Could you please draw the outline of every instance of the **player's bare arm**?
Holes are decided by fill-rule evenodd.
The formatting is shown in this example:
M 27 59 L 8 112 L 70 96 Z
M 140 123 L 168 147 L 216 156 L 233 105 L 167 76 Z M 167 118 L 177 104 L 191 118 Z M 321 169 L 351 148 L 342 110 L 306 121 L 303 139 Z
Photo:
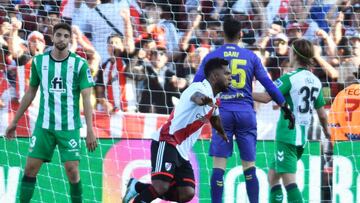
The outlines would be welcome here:
M 21 101 L 20 106 L 16 113 L 14 118 L 8 127 L 7 126 L 6 132 L 5 134 L 6 138 L 11 139 L 15 137 L 15 132 L 17 124 L 22 115 L 23 115 L 29 106 L 32 102 L 36 95 L 36 94 L 38 87 L 39 86 L 33 87 L 34 86 L 29 86 L 29 88 L 26 92 L 24 96 Z
M 224 130 L 222 125 L 220 116 L 212 116 L 210 120 L 210 122 L 212 126 L 219 134 L 226 142 L 230 142 L 229 141 L 226 135 L 225 130 Z
M 316 110 L 317 112 L 320 123 L 323 129 L 324 134 L 327 139 L 330 139 L 330 132 L 328 128 L 327 114 L 326 113 L 324 109 L 324 107 L 322 107 Z
M 195 103 L 200 106 L 207 105 L 212 106 L 214 105 L 213 100 L 209 97 L 199 92 L 195 92 L 191 97 L 190 99 Z
M 281 106 L 281 107 L 284 112 L 284 118 L 289 120 L 289 124 L 288 128 L 291 129 L 293 129 L 295 124 L 295 118 L 292 112 L 289 108 L 288 105 L 284 102 Z M 254 101 L 260 102 L 263 103 L 267 103 L 271 101 L 272 99 L 270 95 L 266 92 L 258 93 L 260 92 L 253 92 L 252 94 Z
M 92 117 L 92 109 L 90 99 L 92 88 L 86 88 L 81 91 L 81 94 L 83 98 L 84 113 L 86 121 L 87 127 L 86 145 L 89 151 L 92 152 L 96 149 L 97 145 L 97 141 L 92 127 L 93 126 Z
M 253 92 L 252 95 L 254 101 L 263 103 L 267 103 L 271 101 L 272 99 L 270 95 L 266 92 Z

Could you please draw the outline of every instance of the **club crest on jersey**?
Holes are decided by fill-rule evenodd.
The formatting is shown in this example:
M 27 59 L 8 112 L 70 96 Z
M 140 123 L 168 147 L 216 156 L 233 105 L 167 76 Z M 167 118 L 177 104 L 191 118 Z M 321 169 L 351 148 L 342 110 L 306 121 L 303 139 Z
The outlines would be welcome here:
M 66 89 L 64 89 L 63 81 L 61 77 L 54 77 L 51 81 L 51 86 L 49 90 L 52 93 L 66 93 Z
M 93 83 L 93 81 L 94 83 L 93 78 L 91 74 L 90 69 L 87 69 L 87 73 L 86 71 L 87 75 L 88 82 Z
M 166 162 L 165 163 L 165 169 L 166 171 L 170 171 L 172 167 L 172 163 Z
M 283 84 L 281 80 L 278 79 L 274 81 L 275 86 L 278 87 L 279 87 Z

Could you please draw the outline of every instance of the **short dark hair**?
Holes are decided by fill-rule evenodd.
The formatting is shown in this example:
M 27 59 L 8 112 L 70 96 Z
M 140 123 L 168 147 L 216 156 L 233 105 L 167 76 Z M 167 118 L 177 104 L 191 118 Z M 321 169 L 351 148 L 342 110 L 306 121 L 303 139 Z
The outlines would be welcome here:
M 304 39 L 298 39 L 294 41 L 293 40 L 292 47 L 294 53 L 297 57 L 297 59 L 300 65 L 305 66 L 309 66 L 313 64 L 314 50 L 313 44 L 308 40 Z
M 223 27 L 224 33 L 226 38 L 230 40 L 235 40 L 238 35 L 241 31 L 241 22 L 238 20 L 237 20 L 231 16 L 226 16 L 224 19 Z
M 220 58 L 213 58 L 206 62 L 204 70 L 205 77 L 208 78 L 213 71 L 217 69 L 222 69 L 223 67 L 221 66 L 229 65 L 228 61 L 224 59 Z
M 69 31 L 70 35 L 72 35 L 72 30 L 71 26 L 67 23 L 60 23 L 56 24 L 53 28 L 53 33 L 54 33 L 59 29 L 64 29 L 68 31 Z

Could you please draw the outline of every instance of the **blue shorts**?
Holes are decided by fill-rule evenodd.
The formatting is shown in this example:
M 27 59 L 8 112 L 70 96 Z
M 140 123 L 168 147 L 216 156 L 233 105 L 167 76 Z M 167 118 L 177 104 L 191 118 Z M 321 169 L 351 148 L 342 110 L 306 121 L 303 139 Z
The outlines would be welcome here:
M 212 135 L 209 152 L 209 156 L 221 157 L 226 158 L 232 156 L 233 150 L 233 135 L 235 135 L 236 140 L 240 154 L 241 159 L 245 161 L 255 161 L 256 155 L 257 128 L 256 121 L 256 115 L 254 111 L 241 111 L 237 112 L 231 111 L 220 111 L 220 115 L 224 129 L 227 135 L 230 142 L 226 143 L 217 133 L 213 128 Z

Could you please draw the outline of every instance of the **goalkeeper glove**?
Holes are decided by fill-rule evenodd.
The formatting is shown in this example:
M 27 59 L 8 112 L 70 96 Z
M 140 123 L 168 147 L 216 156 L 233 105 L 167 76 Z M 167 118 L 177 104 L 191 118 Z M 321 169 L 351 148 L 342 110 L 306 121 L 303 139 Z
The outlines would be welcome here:
M 290 120 L 289 121 L 289 123 L 288 128 L 290 129 L 294 129 L 295 123 L 295 118 L 292 112 L 289 108 L 287 104 L 288 103 L 284 103 L 282 107 L 280 108 L 283 110 L 284 114 L 284 119 Z

